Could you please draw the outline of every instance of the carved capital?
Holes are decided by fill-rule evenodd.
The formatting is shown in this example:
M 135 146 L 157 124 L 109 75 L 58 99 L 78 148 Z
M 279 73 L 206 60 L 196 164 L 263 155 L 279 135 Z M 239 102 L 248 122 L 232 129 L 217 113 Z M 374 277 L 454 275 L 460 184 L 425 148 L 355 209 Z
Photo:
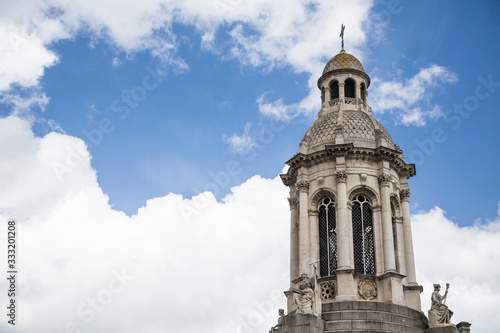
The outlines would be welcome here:
M 337 171 L 335 174 L 335 175 L 337 182 L 346 182 L 347 180 L 347 172 L 345 171 Z
M 405 190 L 400 190 L 399 192 L 401 202 L 402 201 L 409 201 L 410 196 L 411 194 L 409 189 L 403 189 Z
M 378 176 L 378 181 L 381 186 L 390 186 L 392 179 L 391 175 L 386 173 L 384 173 Z
M 290 208 L 291 209 L 297 208 L 299 201 L 298 199 L 294 198 L 288 198 L 288 200 Z
M 318 216 L 318 212 L 317 210 L 309 209 L 308 211 L 308 215 L 311 216 Z
M 305 181 L 300 181 L 296 183 L 296 188 L 301 192 L 307 192 L 309 188 L 309 182 Z

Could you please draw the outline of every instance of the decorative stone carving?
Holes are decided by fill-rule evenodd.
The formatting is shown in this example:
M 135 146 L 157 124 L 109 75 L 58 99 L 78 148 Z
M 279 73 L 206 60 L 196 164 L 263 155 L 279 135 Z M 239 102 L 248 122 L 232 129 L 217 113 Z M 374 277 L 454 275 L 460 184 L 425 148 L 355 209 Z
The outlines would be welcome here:
M 446 289 L 445 293 L 442 297 L 439 293 L 441 288 L 440 284 L 434 284 L 434 290 L 431 296 L 431 308 L 429 311 L 429 324 L 431 327 L 442 326 L 453 326 L 450 320 L 453 314 L 453 313 L 445 304 L 446 299 L 448 291 L 450 284 L 446 283 Z
M 347 172 L 345 171 L 337 171 L 335 174 L 336 180 L 339 182 L 346 182 L 347 180 Z
M 330 301 L 334 300 L 335 296 L 335 285 L 334 281 L 329 281 L 320 284 L 321 295 L 321 299 L 324 301 Z
M 277 325 L 273 326 L 270 330 L 269 333 L 279 333 L 283 325 L 284 319 L 284 309 L 279 309 L 278 313 L 279 315 L 279 316 L 278 320 Z
M 391 175 L 386 173 L 382 173 L 382 174 L 378 176 L 378 181 L 381 186 L 390 186 L 392 179 Z
M 366 184 L 367 176 L 367 174 L 365 173 L 360 173 L 360 183 L 362 184 Z
M 371 280 L 365 279 L 364 279 L 359 282 L 358 287 L 358 292 L 361 297 L 366 300 L 372 300 L 376 298 L 377 296 L 377 287 L 375 282 Z
M 344 130 L 343 131 L 343 126 L 341 124 L 337 124 L 334 129 L 334 133 L 337 134 L 338 134 L 342 135 Z
M 314 209 L 309 209 L 308 212 L 308 216 L 318 216 L 318 210 Z
M 399 194 L 400 196 L 400 200 L 403 201 L 409 201 L 410 196 L 411 194 L 409 189 L 404 189 L 406 190 L 400 190 Z
M 297 307 L 296 314 L 313 314 L 313 305 L 315 296 L 314 287 L 315 281 L 314 277 L 310 279 L 307 274 L 303 274 L 300 279 L 295 286 L 290 289 L 293 293 L 293 300 Z
M 291 209 L 297 208 L 299 201 L 298 199 L 294 198 L 288 198 L 288 200 L 290 208 Z
M 305 181 L 300 181 L 296 183 L 296 185 L 297 189 L 301 192 L 307 192 L 309 188 L 309 182 Z

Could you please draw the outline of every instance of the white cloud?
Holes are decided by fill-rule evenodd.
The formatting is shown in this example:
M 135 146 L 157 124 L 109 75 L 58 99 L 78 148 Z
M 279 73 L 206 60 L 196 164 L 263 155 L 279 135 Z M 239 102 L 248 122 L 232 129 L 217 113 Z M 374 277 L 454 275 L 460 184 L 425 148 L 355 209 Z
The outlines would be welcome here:
M 52 51 L 48 50 L 39 36 L 34 35 L 30 35 L 20 29 L 23 28 L 13 24 L 0 21 L 0 91 L 5 91 L 10 89 L 12 85 L 16 84 L 25 87 L 31 87 L 37 85 L 40 79 L 43 75 L 45 69 L 54 65 L 58 62 L 58 56 Z
M 433 104 L 431 100 L 438 86 L 444 83 L 452 83 L 458 80 L 457 76 L 447 68 L 436 65 L 431 65 L 430 67 L 422 68 L 414 77 L 400 81 L 383 81 L 377 78 L 372 81 L 372 85 L 369 104 L 372 106 L 374 112 L 382 113 L 387 111 L 396 113 L 399 121 L 403 124 L 421 126 L 425 125 L 428 119 L 437 119 L 444 115 L 440 106 Z
M 3 104 L 10 105 L 12 108 L 12 115 L 19 116 L 30 114 L 32 110 L 36 107 L 40 109 L 43 112 L 48 104 L 49 100 L 45 93 L 38 91 L 35 89 L 30 89 L 27 94 L 22 95 L 18 93 L 0 93 L 0 103 Z
M 440 207 L 436 207 L 432 210 L 414 215 L 412 220 L 418 279 L 423 286 L 422 303 L 424 308 L 429 308 L 433 282 L 443 285 L 448 282 L 451 284 L 447 304 L 454 313 L 452 322 L 467 321 L 472 322 L 474 331 L 481 332 L 494 332 L 500 325 L 500 319 L 497 315 L 497 310 L 500 305 L 500 293 L 496 286 L 500 277 L 500 266 L 496 264 L 500 258 L 500 209 L 499 216 L 495 221 L 479 224 L 469 227 L 459 227 L 446 217 L 444 212 Z
M 11 45 L 0 45 L 7 49 L 0 58 L 0 90 L 9 90 L 15 83 L 25 86 L 32 86 L 38 83 L 46 68 L 54 65 L 59 59 L 52 49 L 54 41 L 72 38 L 81 30 L 89 32 L 93 42 L 104 41 L 114 45 L 129 54 L 140 51 L 148 51 L 175 69 L 185 71 L 190 67 L 176 53 L 180 40 L 172 29 L 174 22 L 194 26 L 202 36 L 202 47 L 226 58 L 236 59 L 245 65 L 269 70 L 289 66 L 293 71 L 310 75 L 309 85 L 310 95 L 304 98 L 295 109 L 294 114 L 305 113 L 309 114 L 318 106 L 315 82 L 325 63 L 338 49 L 337 32 L 342 21 L 347 25 L 346 36 L 349 50 L 356 53 L 365 40 L 364 25 L 373 4 L 373 0 L 358 0 L 349 2 L 284 0 L 270 2 L 266 0 L 246 1 L 162 0 L 122 1 L 118 7 L 114 0 L 59 0 L 47 2 L 36 0 L 10 0 L 0 3 L 0 13 L 9 13 L 9 17 L 0 17 L 0 40 L 9 41 L 7 37 L 13 33 L 23 36 L 21 46 L 13 49 Z M 280 115 L 280 108 L 276 108 L 274 117 L 283 118 L 290 116 L 290 112 Z
M 114 57 L 112 61 L 112 66 L 116 68 L 121 66 L 123 63 L 118 57 Z
M 250 134 L 250 129 L 252 125 L 251 123 L 247 123 L 244 128 L 244 133 L 240 136 L 234 133 L 231 137 L 223 136 L 223 141 L 229 143 L 231 150 L 236 153 L 243 153 L 247 152 L 251 149 L 256 146 L 255 141 Z
M 34 136 L 27 122 L 16 117 L 0 118 L 0 203 L 0 220 L 5 226 L 5 219 L 15 215 L 19 218 L 20 307 L 19 317 L 23 324 L 17 327 L 18 332 L 63 332 L 65 325 L 73 321 L 85 332 L 119 331 L 124 332 L 235 332 L 239 324 L 254 332 L 265 331 L 276 322 L 276 309 L 284 306 L 285 300 L 282 291 L 288 287 L 285 275 L 288 270 L 289 210 L 286 200 L 287 190 L 278 177 L 267 179 L 255 176 L 236 187 L 219 203 L 209 191 L 188 199 L 172 194 L 152 199 L 134 215 L 130 217 L 111 208 L 107 197 L 101 189 L 82 140 L 52 132 L 41 138 Z M 424 313 L 428 308 L 432 282 L 451 283 L 448 305 L 455 312 L 454 321 L 471 321 L 476 332 L 494 333 L 500 324 L 494 311 L 500 306 L 500 295 L 496 287 L 500 272 L 497 262 L 500 257 L 500 219 L 462 229 L 445 217 L 445 212 L 437 208 L 413 216 L 413 229 L 418 281 L 426 288 L 422 297 Z M 72 169 L 59 178 L 52 168 L 52 162 L 67 163 L 69 155 L 79 151 L 79 164 L 73 159 Z M 1 279 L 0 290 L 5 290 L 7 280 Z M 6 321 L 0 321 L 0 330 L 6 330 Z M 99 311 L 91 309 L 92 302 L 96 302 Z M 0 262 L 2 271 L 6 262 Z
M 257 331 L 265 330 L 275 322 L 277 309 L 284 306 L 285 301 L 282 292 L 288 285 L 282 275 L 288 271 L 287 253 L 288 223 L 286 191 L 279 178 L 266 179 L 256 176 L 231 189 L 231 193 L 218 203 L 210 192 L 188 199 L 172 194 L 150 200 L 131 217 L 112 209 L 106 196 L 99 187 L 95 171 L 90 168 L 90 156 L 84 149 L 83 140 L 51 132 L 42 138 L 35 137 L 26 121 L 14 117 L 0 118 L 0 183 L 0 219 L 3 226 L 7 217 L 17 216 L 19 222 L 18 243 L 20 269 L 19 282 L 19 317 L 23 324 L 18 327 L 18 332 L 62 332 L 67 324 L 74 320 L 84 332 L 118 331 L 123 332 L 235 332 L 239 325 L 255 325 Z M 51 166 L 54 162 L 66 164 L 69 154 L 82 153 L 78 164 L 72 157 L 73 167 L 60 179 Z M 116 275 L 134 276 L 123 283 L 116 280 Z M 254 311 L 259 317 L 257 324 L 247 317 Z M 8 331 L 6 321 L 0 321 L 0 331 Z M 99 311 L 92 311 L 92 299 L 96 300 Z M 6 290 L 6 279 L 1 279 L 0 290 Z M 267 212 L 264 219 L 261 212 Z

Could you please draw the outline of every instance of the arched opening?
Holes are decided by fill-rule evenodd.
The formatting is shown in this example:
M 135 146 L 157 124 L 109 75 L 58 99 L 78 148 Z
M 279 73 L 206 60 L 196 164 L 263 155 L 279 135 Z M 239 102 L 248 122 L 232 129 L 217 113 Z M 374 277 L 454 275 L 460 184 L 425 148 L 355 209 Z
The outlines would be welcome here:
M 325 197 L 320 201 L 318 209 L 319 237 L 320 267 L 320 276 L 330 276 L 335 274 L 334 272 L 337 268 L 337 233 L 336 226 L 335 203 L 333 199 L 329 197 Z
M 360 94 L 361 94 L 360 98 L 362 102 L 366 104 L 366 102 L 365 87 L 364 83 L 362 83 L 360 89 Z
M 330 85 L 330 94 L 331 100 L 340 98 L 339 97 L 339 88 L 338 83 L 337 81 L 333 81 Z
M 348 98 L 355 98 L 355 82 L 351 79 L 347 79 L 345 82 L 345 97 Z
M 361 275 L 375 275 L 375 260 L 374 239 L 372 206 L 370 201 L 365 195 L 356 195 L 352 201 L 352 214 L 353 236 L 354 263 L 356 274 Z

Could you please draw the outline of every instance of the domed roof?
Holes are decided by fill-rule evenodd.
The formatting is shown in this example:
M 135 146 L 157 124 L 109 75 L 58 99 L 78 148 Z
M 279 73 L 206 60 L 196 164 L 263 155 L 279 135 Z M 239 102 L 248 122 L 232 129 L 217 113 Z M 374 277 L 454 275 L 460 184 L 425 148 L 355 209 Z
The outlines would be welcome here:
M 323 74 L 336 69 L 355 69 L 364 72 L 364 68 L 358 59 L 352 55 L 345 52 L 346 51 L 341 51 L 341 52 L 329 60 L 327 64 L 324 69 Z
M 334 111 L 320 116 L 312 125 L 304 136 L 303 141 L 308 149 L 320 145 L 335 143 L 336 131 L 341 131 L 345 143 L 354 143 L 355 146 L 359 147 L 376 148 L 378 139 L 385 139 L 387 148 L 396 149 L 394 143 L 391 137 L 385 128 L 375 119 L 363 111 L 345 110 L 343 114 L 343 118 L 339 119 L 339 113 Z

